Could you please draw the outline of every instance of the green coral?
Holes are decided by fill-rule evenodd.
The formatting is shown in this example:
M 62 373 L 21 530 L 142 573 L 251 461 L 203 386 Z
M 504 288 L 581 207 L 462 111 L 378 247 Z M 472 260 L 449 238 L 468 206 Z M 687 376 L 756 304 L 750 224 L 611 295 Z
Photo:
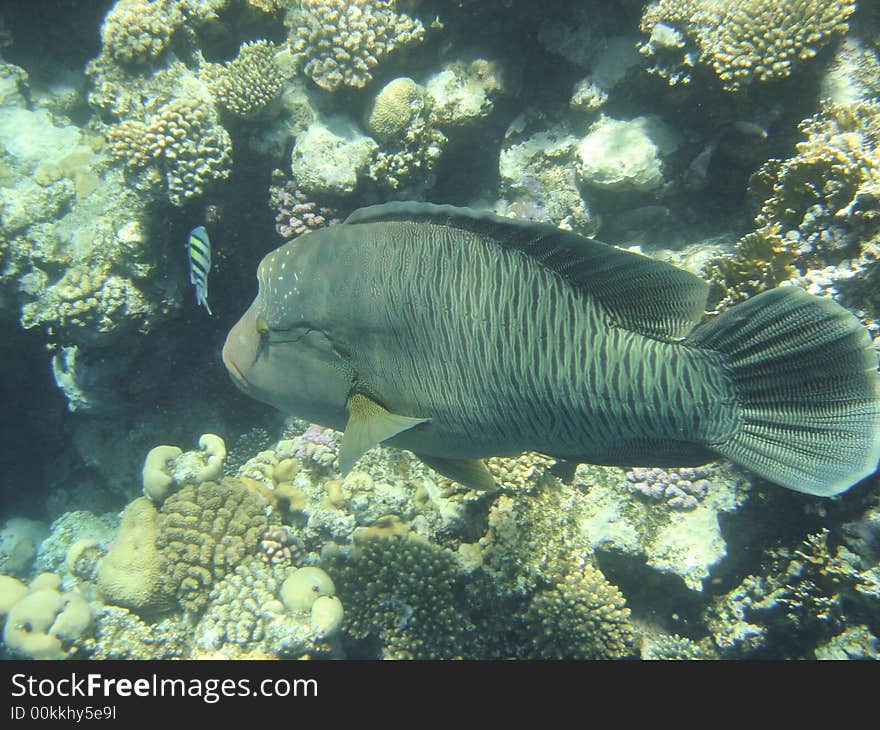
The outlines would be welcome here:
M 143 121 L 128 119 L 110 128 L 108 138 L 111 154 L 133 171 L 148 167 L 154 175 L 163 175 L 170 201 L 180 207 L 191 199 L 203 195 L 208 185 L 227 178 L 231 172 L 232 145 L 228 132 L 219 124 L 213 105 L 209 100 L 192 97 L 175 97 L 160 107 L 157 112 Z
M 220 64 L 207 64 L 204 74 L 213 95 L 222 107 L 240 117 L 251 117 L 263 110 L 278 96 L 285 79 L 281 68 L 275 59 L 276 47 L 272 42 L 265 40 L 243 43 L 238 54 L 233 60 Z
M 789 76 L 798 63 L 815 56 L 818 50 L 847 31 L 848 19 L 855 9 L 855 3 L 850 0 L 674 0 L 660 0 L 646 7 L 639 27 L 648 37 L 639 50 L 652 60 L 651 70 L 663 76 L 672 84 L 691 82 L 691 70 L 699 63 L 712 68 L 726 91 L 738 92 L 755 82 L 764 82 Z
M 269 510 L 268 502 L 239 479 L 227 478 L 219 482 L 206 482 L 186 487 L 165 499 L 160 512 L 156 545 L 163 558 L 165 583 L 183 608 L 194 614 L 200 613 L 209 602 L 208 594 L 214 585 L 248 557 L 256 555 L 262 535 L 270 525 L 278 524 L 277 515 Z
M 291 29 L 290 46 L 305 72 L 320 88 L 335 92 L 340 86 L 363 87 L 372 79 L 372 71 L 385 57 L 400 48 L 420 42 L 424 39 L 424 28 L 420 22 L 395 11 L 395 0 L 298 0 L 285 22 Z
M 403 659 L 446 659 L 464 657 L 474 644 L 472 623 L 457 605 L 455 589 L 459 568 L 454 555 L 449 551 L 411 536 L 375 534 L 358 541 L 348 557 L 334 559 L 330 567 L 338 593 L 346 609 L 343 631 L 354 639 L 379 641 L 378 653 L 384 658 Z
M 523 651 L 528 659 L 616 659 L 636 656 L 634 631 L 629 619 L 630 613 L 623 596 L 617 588 L 608 582 L 599 570 L 587 562 L 576 561 L 556 584 L 535 594 L 524 616 L 523 622 L 525 631 Z

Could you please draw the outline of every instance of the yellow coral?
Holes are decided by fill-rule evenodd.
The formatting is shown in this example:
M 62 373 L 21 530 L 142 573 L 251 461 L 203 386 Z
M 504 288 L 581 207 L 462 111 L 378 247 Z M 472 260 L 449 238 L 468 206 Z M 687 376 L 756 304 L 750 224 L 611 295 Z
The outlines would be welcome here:
M 251 117 L 267 107 L 278 96 L 284 81 L 284 74 L 275 59 L 275 45 L 266 39 L 253 42 L 247 42 L 242 45 L 236 58 L 223 64 L 208 64 L 203 72 L 214 96 L 225 109 L 241 117 Z
M 117 60 L 124 63 L 139 64 L 147 63 L 161 54 L 167 46 L 175 30 L 183 21 L 182 4 L 176 0 L 119 0 L 107 14 L 101 29 L 101 35 L 104 51 Z
M 106 556 L 100 561 L 97 571 L 97 584 L 107 603 L 124 607 L 142 615 L 149 615 L 170 607 L 171 601 L 164 581 L 162 557 L 156 546 L 158 534 L 158 514 L 154 505 L 145 496 L 132 501 L 123 512 L 119 531 Z
M 323 89 L 334 92 L 339 86 L 364 87 L 372 78 L 371 71 L 379 64 L 383 57 L 402 47 L 420 42 L 424 39 L 424 29 L 420 21 L 396 12 L 394 0 L 301 0 L 288 17 L 287 23 L 292 29 L 290 41 L 292 51 L 303 65 L 304 73 Z
M 639 28 L 650 37 L 640 48 L 640 52 L 654 60 L 651 70 L 665 77 L 672 84 L 690 81 L 691 68 L 699 61 L 713 68 L 726 91 L 739 91 L 754 81 L 762 82 L 789 76 L 796 63 L 812 57 L 833 38 L 844 34 L 848 28 L 847 20 L 856 8 L 851 0 L 660 0 L 646 7 Z
M 401 141 L 407 128 L 424 107 L 425 101 L 425 90 L 410 78 L 403 77 L 390 81 L 376 96 L 366 114 L 366 126 L 371 135 L 383 142 Z

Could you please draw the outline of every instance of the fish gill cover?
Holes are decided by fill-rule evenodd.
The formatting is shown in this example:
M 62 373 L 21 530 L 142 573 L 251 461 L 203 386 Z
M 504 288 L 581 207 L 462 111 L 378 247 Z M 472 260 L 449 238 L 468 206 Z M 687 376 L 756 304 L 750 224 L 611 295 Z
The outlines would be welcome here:
M 880 494 L 870 433 L 876 430 L 876 337 L 880 331 L 880 17 L 875 4 L 810 0 L 627 0 L 621 3 L 508 0 L 111 0 L 86 4 L 48 0 L 3 5 L 0 28 L 0 326 L 12 357 L 4 359 L 0 518 L 0 612 L 2 657 L 75 658 L 873 658 L 880 656 Z M 236 390 L 220 358 L 224 338 L 254 298 L 259 262 L 284 243 L 313 261 L 295 282 L 307 307 L 325 303 L 348 324 L 372 310 L 350 306 L 365 285 L 408 306 L 391 311 L 413 323 L 396 369 L 368 370 L 328 423 L 306 410 L 278 412 Z M 606 360 L 577 370 L 607 381 L 608 343 L 637 333 L 652 359 L 621 355 L 619 392 L 651 380 L 643 363 L 675 363 L 690 385 L 682 388 L 662 366 L 664 418 L 636 409 L 617 422 L 602 410 L 605 436 L 696 423 L 698 414 L 681 400 L 706 373 L 718 373 L 717 433 L 690 446 L 583 437 L 547 403 L 587 402 L 543 390 L 535 376 L 587 358 L 553 327 L 541 331 L 525 315 L 560 309 L 547 284 L 600 317 Z M 395 201 L 427 201 L 514 219 L 493 229 L 395 221 L 413 242 L 424 225 L 486 261 L 516 262 L 522 278 L 455 279 L 456 266 L 408 268 L 357 264 L 373 243 L 334 257 L 341 231 L 366 227 L 364 207 Z M 630 280 L 571 262 L 572 248 L 531 245 L 549 236 L 560 241 L 591 237 L 643 257 Z M 210 233 L 211 318 L 195 304 L 184 241 L 202 225 Z M 391 396 L 416 371 L 452 408 L 409 411 Z M 267 310 L 252 313 L 253 355 L 261 364 L 285 338 Z M 491 313 L 506 306 L 507 319 L 529 327 L 486 348 Z M 462 330 L 444 329 L 445 312 L 479 300 L 487 309 Z M 382 330 L 365 329 L 345 354 L 363 370 L 379 361 L 365 345 Z M 456 450 L 431 449 L 420 433 L 461 423 Z M 660 357 L 682 346 L 706 354 L 721 370 L 695 368 L 700 358 Z M 505 347 L 512 358 L 489 390 L 478 387 Z M 310 389 L 307 367 L 288 376 L 291 393 Z M 538 351 L 550 359 L 537 368 L 523 364 Z

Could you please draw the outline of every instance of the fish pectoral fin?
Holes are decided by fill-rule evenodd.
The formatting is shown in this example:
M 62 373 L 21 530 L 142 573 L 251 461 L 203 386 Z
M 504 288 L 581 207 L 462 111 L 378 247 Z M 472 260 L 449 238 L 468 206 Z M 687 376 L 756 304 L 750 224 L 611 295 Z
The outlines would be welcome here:
M 361 394 L 355 394 L 349 401 L 350 414 L 342 440 L 339 457 L 342 474 L 346 476 L 358 459 L 367 451 L 383 441 L 415 426 L 430 420 L 426 418 L 416 418 L 398 415 L 387 410 L 371 399 Z
M 481 459 L 449 459 L 419 454 L 414 454 L 425 464 L 442 475 L 452 480 L 470 488 L 482 490 L 496 490 L 496 484 L 486 464 Z

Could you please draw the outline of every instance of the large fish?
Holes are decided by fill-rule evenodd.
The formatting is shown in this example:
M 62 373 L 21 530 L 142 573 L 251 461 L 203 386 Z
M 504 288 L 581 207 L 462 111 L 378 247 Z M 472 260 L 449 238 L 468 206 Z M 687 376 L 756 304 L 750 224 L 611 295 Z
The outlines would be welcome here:
M 235 383 L 250 396 L 313 422 L 344 431 L 340 460 L 344 474 L 367 449 L 381 442 L 410 450 L 439 472 L 477 488 L 493 485 L 482 458 L 534 450 L 563 460 L 625 466 L 681 466 L 701 464 L 722 455 L 779 485 L 815 495 L 837 495 L 876 470 L 880 453 L 880 378 L 869 334 L 854 316 L 832 301 L 789 286 L 765 292 L 701 325 L 708 284 L 678 268 L 546 225 L 507 219 L 466 209 L 419 203 L 396 203 L 360 209 L 339 225 L 305 235 L 266 255 L 258 269 L 259 290 L 256 299 L 228 335 L 222 357 Z

